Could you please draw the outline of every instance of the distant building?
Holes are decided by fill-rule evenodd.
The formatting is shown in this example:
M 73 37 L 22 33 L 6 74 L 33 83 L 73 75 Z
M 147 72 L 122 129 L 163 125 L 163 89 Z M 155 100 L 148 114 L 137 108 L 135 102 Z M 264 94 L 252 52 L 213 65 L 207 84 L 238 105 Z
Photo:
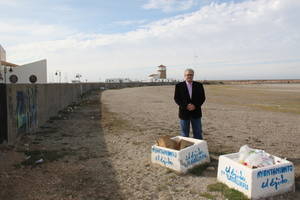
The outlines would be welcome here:
M 159 78 L 162 79 L 166 79 L 167 78 L 166 71 L 166 66 L 162 65 L 160 65 L 159 67 L 158 65 Z
M 6 52 L 2 46 L 0 44 L 0 61 L 6 61 Z
M 158 71 L 157 69 L 158 73 L 156 74 L 152 74 L 148 76 L 150 80 L 148 81 L 153 82 L 169 82 L 167 81 L 166 81 L 167 75 L 166 70 L 166 66 L 162 65 L 158 66 Z
M 105 82 L 108 83 L 124 83 L 133 82 L 128 78 L 112 78 L 110 79 L 106 79 Z
M 70 81 L 73 83 L 81 83 L 81 81 L 77 79 L 73 80 Z
M 150 79 L 159 79 L 159 74 L 152 74 L 148 76 Z
M 27 64 L 21 65 L 14 64 L 6 61 L 6 53 L 2 46 L 0 44 L 0 83 L 7 83 L 5 84 L 14 83 L 20 83 L 24 84 L 29 83 L 47 83 L 47 62 L 46 60 L 42 60 Z

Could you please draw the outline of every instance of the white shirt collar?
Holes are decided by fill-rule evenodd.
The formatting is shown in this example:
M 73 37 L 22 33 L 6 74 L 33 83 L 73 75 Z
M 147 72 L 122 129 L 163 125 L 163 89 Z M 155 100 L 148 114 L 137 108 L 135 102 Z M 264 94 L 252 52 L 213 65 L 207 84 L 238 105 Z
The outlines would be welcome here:
M 189 83 L 190 82 L 186 81 L 185 80 L 186 84 L 188 84 L 192 85 L 193 82 Z

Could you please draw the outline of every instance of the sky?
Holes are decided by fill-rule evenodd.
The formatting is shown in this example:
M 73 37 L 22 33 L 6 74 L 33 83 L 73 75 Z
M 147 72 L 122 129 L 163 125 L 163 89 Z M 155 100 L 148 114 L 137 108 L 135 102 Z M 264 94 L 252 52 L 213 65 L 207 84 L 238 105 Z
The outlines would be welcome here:
M 50 82 L 58 80 L 55 75 L 57 71 L 61 72 L 63 81 L 71 81 L 77 73 L 82 75 L 82 79 L 90 82 L 103 81 L 108 78 L 129 78 L 133 80 L 146 80 L 150 74 L 156 73 L 157 67 L 162 64 L 167 66 L 167 77 L 175 79 L 182 79 L 184 69 L 192 67 L 195 71 L 195 79 L 200 80 L 257 79 L 300 79 L 300 0 L 110 0 L 4 0 L 0 0 L 0 44 L 5 48 L 8 61 L 21 65 L 43 59 L 47 59 L 48 69 L 48 78 Z

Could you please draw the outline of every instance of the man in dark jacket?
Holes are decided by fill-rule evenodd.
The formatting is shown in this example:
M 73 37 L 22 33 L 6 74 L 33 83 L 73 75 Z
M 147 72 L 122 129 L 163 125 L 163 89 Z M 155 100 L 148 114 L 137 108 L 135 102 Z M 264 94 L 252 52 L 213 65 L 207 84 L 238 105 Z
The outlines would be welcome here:
M 205 94 L 203 86 L 201 83 L 193 81 L 194 73 L 193 69 L 185 69 L 184 75 L 185 81 L 180 83 L 176 84 L 175 89 L 174 99 L 179 107 L 179 113 L 181 132 L 181 136 L 189 137 L 190 124 L 192 124 L 194 138 L 198 139 L 202 139 L 202 127 L 201 120 L 202 114 L 201 107 L 205 100 Z

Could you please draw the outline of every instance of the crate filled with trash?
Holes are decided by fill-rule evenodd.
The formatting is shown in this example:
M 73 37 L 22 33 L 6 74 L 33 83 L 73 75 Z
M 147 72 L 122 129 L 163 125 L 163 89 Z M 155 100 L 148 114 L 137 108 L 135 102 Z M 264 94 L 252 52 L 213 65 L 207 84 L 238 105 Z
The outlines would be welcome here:
M 151 159 L 152 163 L 155 163 L 166 167 L 180 173 L 186 173 L 190 169 L 194 167 L 205 163 L 209 163 L 210 159 L 207 146 L 207 141 L 201 140 L 185 137 L 180 136 L 172 137 L 168 136 L 164 136 L 159 138 L 156 142 L 156 144 L 152 146 L 151 151 Z
M 262 150 L 249 148 L 247 145 L 243 145 L 238 153 L 227 154 L 219 157 L 218 171 L 217 180 L 243 193 L 251 199 L 257 199 L 264 198 L 281 194 L 295 190 L 294 165 L 289 161 L 269 154 Z

